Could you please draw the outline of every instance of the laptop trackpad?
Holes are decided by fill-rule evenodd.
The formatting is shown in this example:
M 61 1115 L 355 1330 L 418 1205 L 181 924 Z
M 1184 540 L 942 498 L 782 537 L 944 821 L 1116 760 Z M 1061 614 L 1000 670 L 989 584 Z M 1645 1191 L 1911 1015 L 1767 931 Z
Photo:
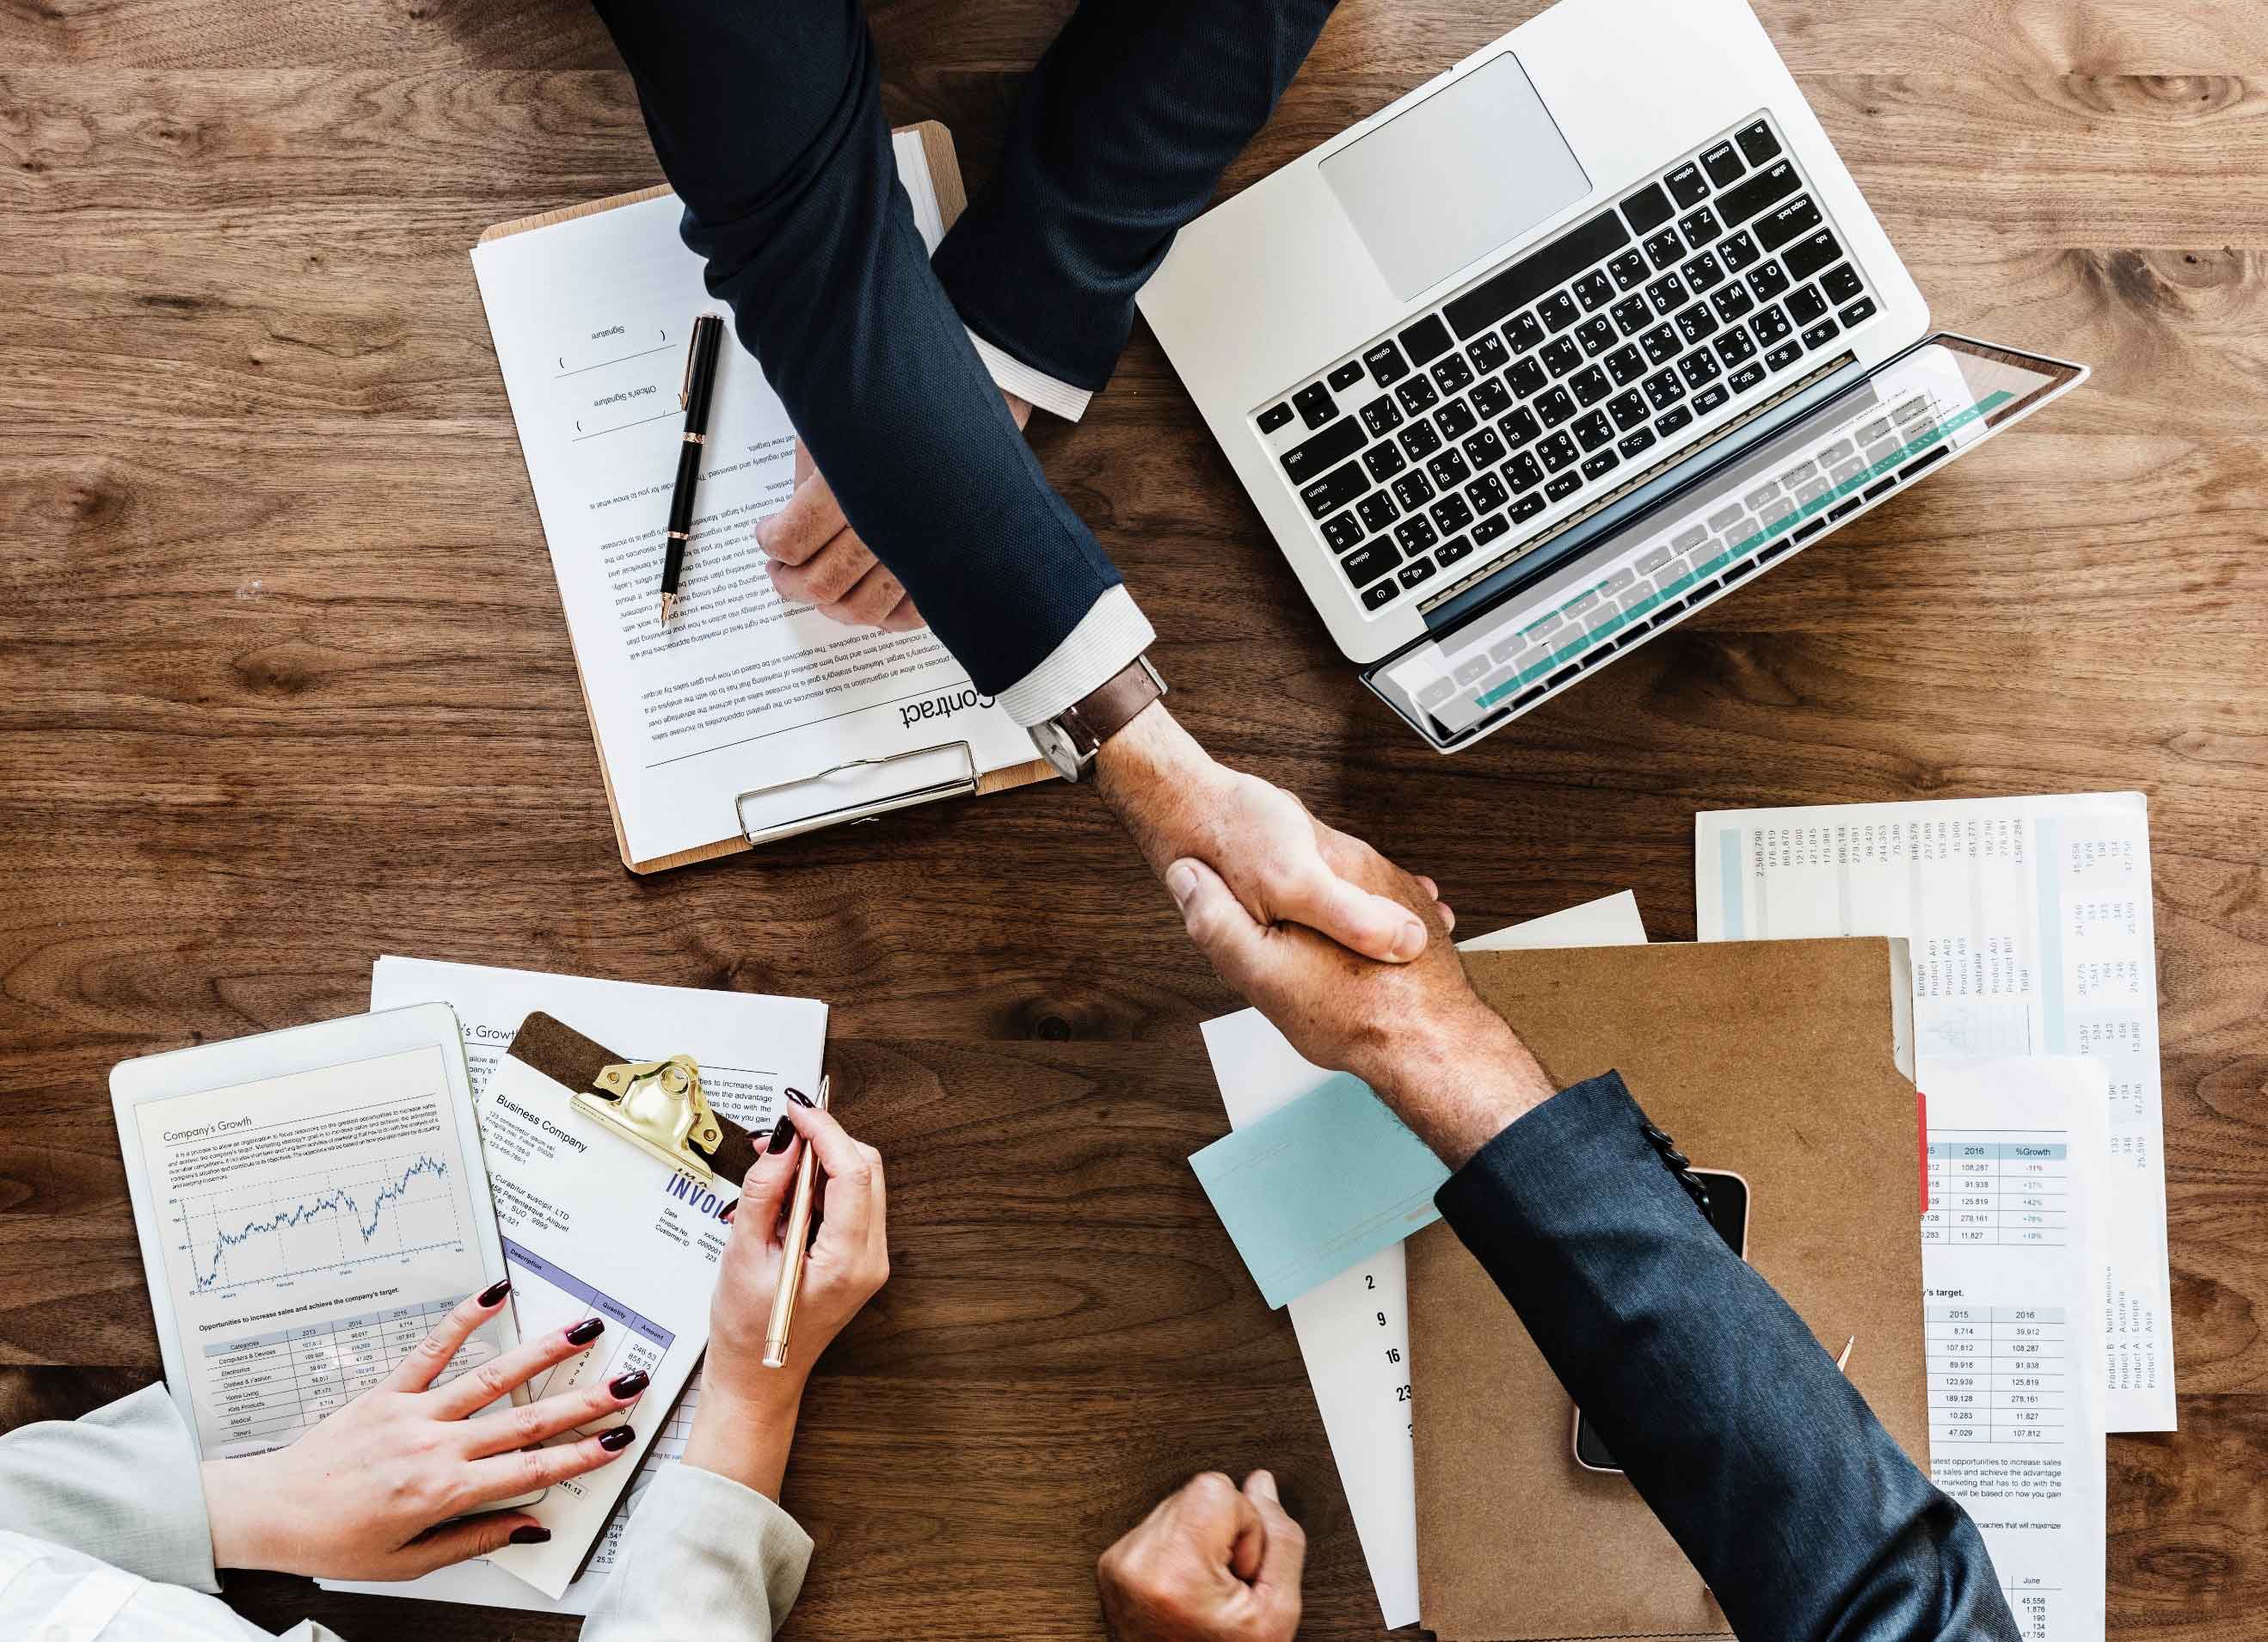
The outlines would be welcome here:
M 1591 182 L 1514 55 L 1507 52 L 1439 91 L 1369 135 L 1322 160 L 1320 168 L 1395 297 L 1407 299 L 1589 194 Z

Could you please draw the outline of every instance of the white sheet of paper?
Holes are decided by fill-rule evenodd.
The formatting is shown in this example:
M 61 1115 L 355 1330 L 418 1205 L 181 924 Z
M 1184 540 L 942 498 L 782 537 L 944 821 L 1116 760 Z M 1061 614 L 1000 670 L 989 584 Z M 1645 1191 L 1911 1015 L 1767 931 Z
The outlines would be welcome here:
M 1288 1309 L 1388 1629 L 1416 1624 L 1419 1618 L 1412 1430 L 1409 1409 L 1408 1326 L 1405 1252 L 1398 1243 L 1292 1301 Z M 1305 1060 L 1256 1009 L 1204 1022 L 1203 1031 L 1231 1126 L 1248 1125 L 1336 1075 Z M 1462 943 L 1462 951 L 1645 944 L 1646 937 L 1633 895 L 1628 890 Z
M 773 590 L 753 526 L 783 507 L 792 490 L 793 427 L 755 362 L 727 335 L 719 365 L 679 614 L 666 631 L 658 620 L 659 568 L 684 418 L 678 401 L 692 319 L 718 307 L 704 289 L 702 261 L 678 237 L 681 202 L 667 195 L 495 240 L 473 251 L 474 264 L 630 854 L 642 862 L 734 835 L 739 794 L 810 777 L 837 765 L 968 740 L 980 772 L 1032 759 L 1030 738 L 975 688 L 932 634 L 854 632 Z M 907 132 L 894 145 L 917 225 L 933 249 L 943 228 L 919 138 Z M 864 773 L 865 784 L 898 773 L 903 792 L 919 784 L 911 766 Z
M 2032 1057 L 1980 1060 L 1924 1059 L 1919 1067 L 1928 1119 L 1930 1209 L 1923 1218 L 1925 1310 L 1933 1480 L 1977 1521 L 2027 1642 L 2104 1642 L 2106 1510 L 2100 1275 L 2106 1227 L 2109 1075 L 2100 1061 L 2081 1057 Z
M 2094 1056 L 2110 1069 L 2110 1182 L 2104 1328 L 2108 1346 L 2107 1426 L 2112 1432 L 2176 1428 L 2153 911 L 2146 799 L 2137 792 L 1703 813 L 1697 817 L 1696 889 L 1701 940 L 1904 935 L 1912 941 L 1917 1042 L 1923 1057 L 2040 1054 Z
M 807 1028 L 801 1025 L 815 1005 L 805 1001 L 387 956 L 374 965 L 371 1006 L 381 1009 L 428 1001 L 450 1002 L 460 1018 L 475 1100 L 527 1013 L 541 1009 L 623 1054 L 653 1057 L 684 1050 L 703 1067 L 704 1090 L 721 1114 L 755 1131 L 775 1124 L 782 1108 L 781 1080 L 745 1066 L 754 1047 Z M 688 1387 L 632 1481 L 630 1493 L 609 1520 L 585 1572 L 556 1601 L 486 1560 L 462 1564 L 407 1583 L 321 1582 L 328 1587 L 542 1612 L 587 1614 L 613 1565 L 623 1528 L 658 1469 L 679 1458 L 698 1399 L 698 1381 Z

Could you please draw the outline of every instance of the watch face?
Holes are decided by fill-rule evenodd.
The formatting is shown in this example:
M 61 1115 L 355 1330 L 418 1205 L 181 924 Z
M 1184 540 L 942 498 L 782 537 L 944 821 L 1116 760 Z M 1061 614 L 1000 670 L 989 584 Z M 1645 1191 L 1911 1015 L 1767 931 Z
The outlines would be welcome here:
M 1076 783 L 1079 778 L 1082 764 L 1071 737 L 1060 725 L 1050 719 L 1031 726 L 1029 733 L 1042 754 L 1064 779 Z

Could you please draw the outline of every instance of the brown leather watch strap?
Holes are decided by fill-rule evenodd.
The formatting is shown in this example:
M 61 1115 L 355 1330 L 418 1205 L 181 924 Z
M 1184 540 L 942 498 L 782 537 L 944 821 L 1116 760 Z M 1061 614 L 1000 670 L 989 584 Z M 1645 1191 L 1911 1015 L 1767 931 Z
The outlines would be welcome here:
M 1057 721 L 1069 732 L 1083 754 L 1093 751 L 1121 730 L 1147 706 L 1166 695 L 1165 686 L 1144 659 L 1138 657 L 1119 673 L 1060 714 Z

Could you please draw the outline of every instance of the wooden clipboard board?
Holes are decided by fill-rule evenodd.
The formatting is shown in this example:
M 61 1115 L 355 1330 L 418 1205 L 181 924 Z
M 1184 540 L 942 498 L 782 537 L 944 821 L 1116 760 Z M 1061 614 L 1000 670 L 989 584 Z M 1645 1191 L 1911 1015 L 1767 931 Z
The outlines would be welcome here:
M 640 874 L 656 873 L 754 849 L 745 833 L 734 832 L 715 841 L 641 861 L 632 858 L 580 659 L 577 656 L 577 671 L 621 859 L 629 871 Z M 918 136 L 930 173 L 942 224 L 949 230 L 968 203 L 952 136 L 941 121 L 925 121 L 894 130 Z M 572 206 L 562 207 L 491 226 L 479 235 L 479 244 L 667 195 L 673 191 L 665 184 Z M 1043 758 L 974 775 L 971 794 L 978 797 L 1049 778 L 1056 773 Z M 571 652 L 573 647 L 572 624 L 569 625 Z

